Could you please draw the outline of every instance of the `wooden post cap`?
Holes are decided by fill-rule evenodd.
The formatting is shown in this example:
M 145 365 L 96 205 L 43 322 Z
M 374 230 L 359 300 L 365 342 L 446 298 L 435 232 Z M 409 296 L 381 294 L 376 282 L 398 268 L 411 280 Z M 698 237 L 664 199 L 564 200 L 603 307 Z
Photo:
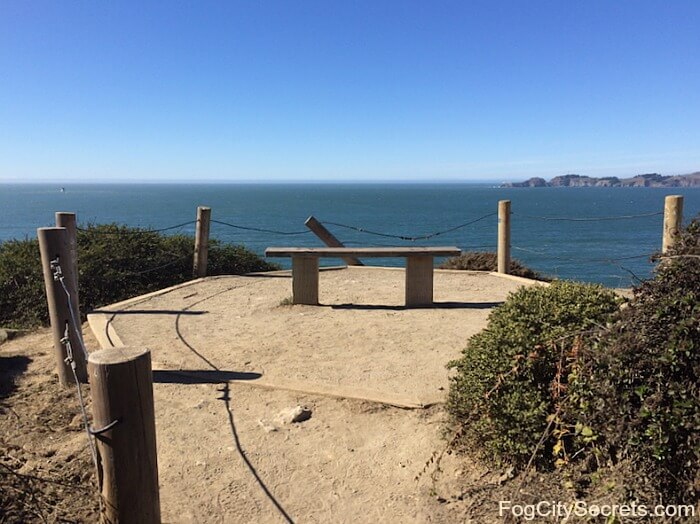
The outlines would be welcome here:
M 137 360 L 150 353 L 150 350 L 139 347 L 134 347 L 124 346 L 105 349 L 90 353 L 88 361 L 89 363 L 97 365 L 111 365 L 129 363 Z

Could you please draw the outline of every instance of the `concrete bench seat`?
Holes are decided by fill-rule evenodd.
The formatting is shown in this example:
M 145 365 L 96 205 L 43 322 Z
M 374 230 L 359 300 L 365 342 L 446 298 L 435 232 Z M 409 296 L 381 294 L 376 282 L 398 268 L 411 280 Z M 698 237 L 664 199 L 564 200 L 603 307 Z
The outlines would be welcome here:
M 265 252 L 266 257 L 292 257 L 292 274 L 293 304 L 318 305 L 319 262 L 319 258 L 363 257 L 386 258 L 400 257 L 406 258 L 405 301 L 406 306 L 424 306 L 433 304 L 433 256 L 458 256 L 461 252 L 459 248 L 452 246 L 446 247 L 359 247 L 355 248 L 339 247 L 310 248 L 304 247 L 268 247 Z

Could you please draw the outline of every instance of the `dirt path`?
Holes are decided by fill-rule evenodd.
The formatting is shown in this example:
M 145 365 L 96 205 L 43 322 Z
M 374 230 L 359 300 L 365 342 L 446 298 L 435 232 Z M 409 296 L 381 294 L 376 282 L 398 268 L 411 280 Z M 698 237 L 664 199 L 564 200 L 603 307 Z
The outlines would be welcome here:
M 125 317 L 135 329 L 123 335 L 129 342 L 152 346 L 155 364 L 154 383 L 162 522 L 497 522 L 496 503 L 481 493 L 481 488 L 496 480 L 502 472 L 485 470 L 466 459 L 447 455 L 436 482 L 421 472 L 435 451 L 443 448 L 444 411 L 440 405 L 422 409 L 403 409 L 375 402 L 251 386 L 246 380 L 231 380 L 231 373 L 257 373 L 279 379 L 306 370 L 311 385 L 320 383 L 315 353 L 359 369 L 350 372 L 336 371 L 331 386 L 358 380 L 363 387 L 385 394 L 405 395 L 416 389 L 443 397 L 448 380 L 444 364 L 459 353 L 468 336 L 484 327 L 489 308 L 484 303 L 498 302 L 519 283 L 494 278 L 495 294 L 488 281 L 464 273 L 461 282 L 453 276 L 436 281 L 436 300 L 459 305 L 431 310 L 406 310 L 398 306 L 402 298 L 402 273 L 370 270 L 357 272 L 328 272 L 322 275 L 322 299 L 326 307 L 280 306 L 279 302 L 288 295 L 289 279 L 271 278 L 249 285 L 243 297 L 229 293 L 226 279 L 215 279 L 201 289 L 182 288 L 137 306 L 151 313 L 125 313 L 114 325 L 123 332 Z M 15 386 L 2 397 L 2 462 L 22 474 L 69 480 L 75 488 L 38 483 L 41 512 L 56 509 L 47 521 L 94 521 L 95 502 L 91 489 L 92 468 L 84 434 L 80 430 L 74 391 L 61 391 L 54 376 L 50 337 L 45 330 L 0 346 L 3 379 L 14 374 Z M 284 423 L 276 419 L 281 412 L 297 406 L 309 407 L 312 416 L 302 423 Z M 187 316 L 175 331 L 176 313 L 185 310 L 207 310 L 208 314 Z M 98 346 L 86 327 L 87 342 L 91 351 Z M 367 307 L 332 307 L 339 304 L 359 304 Z M 465 487 L 476 487 L 474 494 L 464 495 Z M 336 368 L 322 367 L 326 376 Z M 303 347 L 315 350 L 304 356 Z

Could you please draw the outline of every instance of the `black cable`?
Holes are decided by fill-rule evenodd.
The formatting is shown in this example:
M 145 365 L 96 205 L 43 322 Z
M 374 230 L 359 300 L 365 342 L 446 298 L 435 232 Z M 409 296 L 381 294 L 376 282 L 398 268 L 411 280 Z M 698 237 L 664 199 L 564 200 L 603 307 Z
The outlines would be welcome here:
M 443 234 L 452 232 L 498 214 L 494 212 L 480 217 L 476 219 L 459 225 L 449 229 L 421 236 L 414 236 L 398 235 L 374 231 L 354 226 L 333 222 L 321 222 L 324 224 L 330 225 L 372 235 L 388 238 L 393 238 L 407 241 L 426 240 Z
M 171 261 L 162 265 L 140 271 L 119 272 L 119 276 L 138 276 L 158 270 L 173 266 L 187 259 L 192 258 L 192 255 L 187 255 Z
M 525 218 L 549 221 L 573 221 L 578 222 L 601 221 L 619 220 L 649 217 L 663 215 L 663 212 L 655 212 L 651 213 L 634 215 L 626 215 L 602 217 L 573 218 L 565 217 L 550 217 L 530 215 L 518 213 L 511 213 L 514 215 L 520 216 Z
M 528 252 L 549 258 L 550 259 L 559 261 L 578 262 L 614 262 L 628 260 L 647 258 L 653 257 L 654 253 L 643 254 L 623 257 L 609 258 L 611 257 L 601 258 L 584 258 L 564 257 L 554 256 L 544 252 L 516 246 L 512 246 L 513 249 L 521 251 Z
M 212 219 L 210 222 L 238 229 L 244 230 L 261 232 L 273 234 L 284 235 L 298 235 L 307 234 L 312 232 L 311 230 L 297 231 L 288 232 L 282 231 L 259 228 L 244 226 L 237 225 L 222 221 Z
M 155 233 L 167 231 L 179 228 L 196 223 L 196 220 L 192 220 L 181 224 L 176 225 L 158 229 L 140 229 L 124 231 L 99 231 L 92 229 L 88 228 L 84 228 L 78 227 L 77 230 L 84 232 L 88 232 L 96 234 L 111 235 L 127 235 L 147 233 Z

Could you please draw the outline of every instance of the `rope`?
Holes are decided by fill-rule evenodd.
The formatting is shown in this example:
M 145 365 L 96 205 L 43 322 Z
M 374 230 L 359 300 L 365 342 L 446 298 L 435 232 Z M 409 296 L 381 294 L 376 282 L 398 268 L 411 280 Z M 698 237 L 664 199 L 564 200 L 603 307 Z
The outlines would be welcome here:
M 398 235 L 374 231 L 354 226 L 333 222 L 322 222 L 326 224 L 352 230 L 363 233 L 388 238 L 393 238 L 407 241 L 426 240 L 441 235 L 452 232 L 473 224 L 497 214 L 498 213 L 494 212 L 446 230 L 444 230 L 421 236 L 414 236 Z
M 284 231 L 272 230 L 268 229 L 251 227 L 238 225 L 227 222 L 212 219 L 211 222 L 217 224 L 223 225 L 237 229 L 260 232 L 282 235 L 299 235 L 311 233 L 311 230 L 297 231 L 290 231 L 292 232 Z
M 75 360 L 73 360 L 72 349 L 68 333 L 69 333 L 68 324 L 66 323 L 65 335 L 62 341 L 66 349 L 67 356 L 64 362 L 68 363 L 71 369 L 75 382 L 85 430 L 89 445 L 95 469 L 96 479 L 100 479 L 99 470 L 99 465 L 96 447 L 90 430 L 87 412 L 80 383 L 77 376 Z M 102 515 L 103 508 L 102 501 L 102 497 L 98 496 L 100 511 Z
M 195 224 L 198 220 L 194 220 L 172 226 L 156 229 L 146 229 L 130 230 L 125 232 L 121 231 L 98 231 L 93 229 L 77 227 L 78 230 L 84 232 L 89 232 L 94 234 L 109 235 L 131 235 L 136 234 L 155 233 L 167 231 L 180 228 L 188 225 Z
M 514 215 L 520 216 L 525 218 L 549 221 L 566 221 L 581 222 L 604 221 L 629 219 L 642 218 L 646 217 L 659 216 L 665 214 L 662 212 L 651 213 L 632 215 L 626 215 L 602 217 L 589 217 L 581 218 L 559 217 L 550 217 L 530 215 L 518 213 L 511 213 Z
M 60 283 L 67 298 L 70 320 L 84 356 L 86 363 L 88 358 L 88 353 L 86 349 L 75 313 L 72 304 L 71 295 L 67 288 L 58 257 L 54 260 L 50 262 L 51 266 L 54 272 L 54 279 Z
M 169 267 L 177 264 L 182 262 L 187 259 L 191 259 L 192 255 L 185 255 L 162 265 L 147 269 L 139 271 L 127 272 L 120 272 L 119 274 L 122 276 L 138 276 Z
M 94 440 L 90 429 L 88 417 L 80 382 L 77 375 L 77 367 L 73 355 L 73 350 L 70 338 L 70 328 L 69 321 L 65 323 L 64 336 L 60 341 L 64 346 L 66 350 L 66 355 L 65 362 L 69 365 L 75 382 L 85 430 L 96 473 L 96 479 L 100 478 L 97 452 Z M 59 259 L 57 258 L 50 262 L 54 272 L 54 280 L 60 282 L 62 288 L 66 296 L 70 319 L 73 329 L 84 356 L 86 365 L 88 360 L 88 353 L 86 349 L 82 335 L 77 323 L 76 317 L 71 300 L 71 295 L 67 288 Z M 102 513 L 102 498 L 99 496 L 100 513 Z
M 566 257 L 552 256 L 545 252 L 516 246 L 512 246 L 512 249 L 544 256 L 554 260 L 576 262 L 614 262 L 628 260 L 647 258 L 653 257 L 654 253 L 643 254 L 623 257 L 612 258 L 608 257 L 604 258 L 580 258 Z
M 682 254 L 678 255 L 660 255 L 659 258 L 677 259 L 678 258 L 700 258 L 700 255 L 692 254 Z

